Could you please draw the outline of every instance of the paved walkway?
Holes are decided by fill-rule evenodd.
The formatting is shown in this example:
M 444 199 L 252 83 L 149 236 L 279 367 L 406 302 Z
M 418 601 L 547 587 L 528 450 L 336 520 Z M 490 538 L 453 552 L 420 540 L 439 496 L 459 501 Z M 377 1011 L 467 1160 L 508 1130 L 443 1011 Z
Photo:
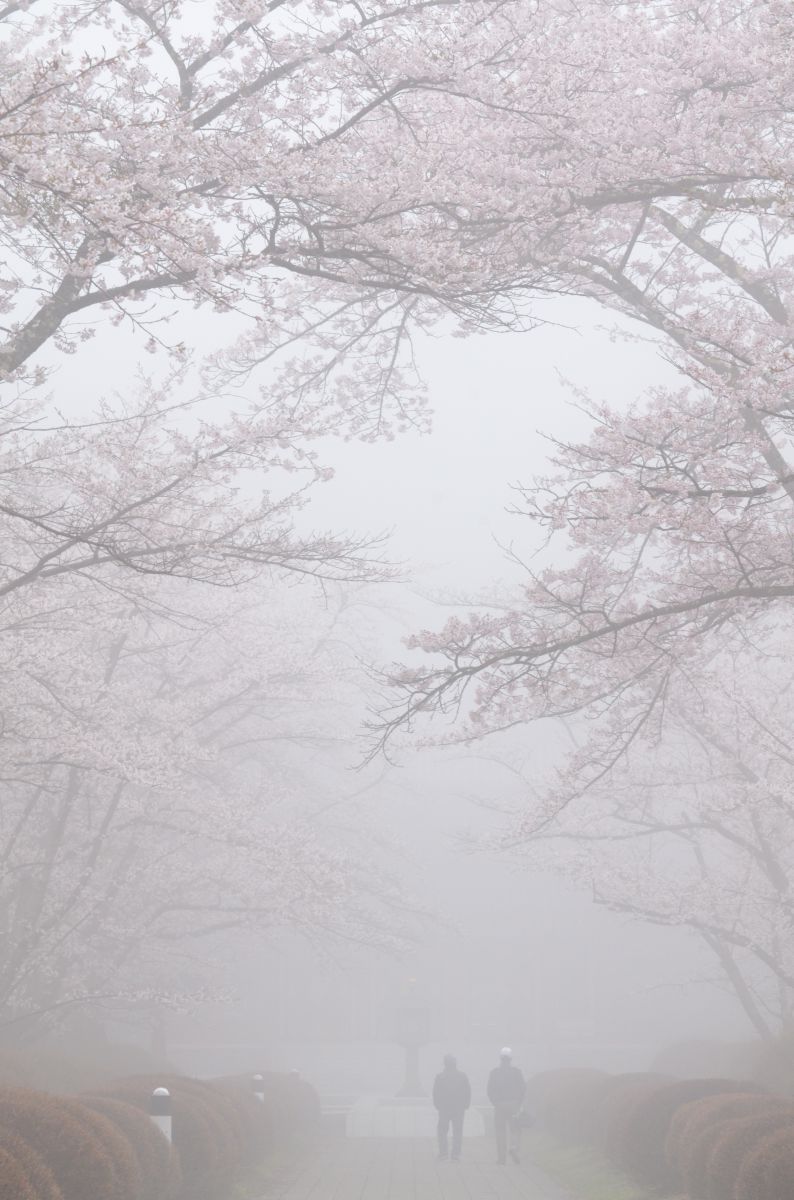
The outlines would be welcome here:
M 567 1194 L 528 1164 L 501 1166 L 495 1165 L 493 1143 L 485 1139 L 472 1139 L 464 1143 L 463 1162 L 436 1162 L 434 1143 L 429 1139 L 328 1138 L 289 1177 L 273 1185 L 261 1200 L 568 1200 Z

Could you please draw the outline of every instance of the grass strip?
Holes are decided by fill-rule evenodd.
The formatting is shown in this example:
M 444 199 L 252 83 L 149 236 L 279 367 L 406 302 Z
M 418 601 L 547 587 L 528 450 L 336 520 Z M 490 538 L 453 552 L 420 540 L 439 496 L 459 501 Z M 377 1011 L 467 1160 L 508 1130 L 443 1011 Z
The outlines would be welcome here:
M 526 1137 L 525 1148 L 534 1163 L 546 1174 L 582 1200 L 661 1200 L 659 1194 L 645 1189 L 607 1163 L 594 1147 L 564 1143 L 541 1131 L 533 1131 Z

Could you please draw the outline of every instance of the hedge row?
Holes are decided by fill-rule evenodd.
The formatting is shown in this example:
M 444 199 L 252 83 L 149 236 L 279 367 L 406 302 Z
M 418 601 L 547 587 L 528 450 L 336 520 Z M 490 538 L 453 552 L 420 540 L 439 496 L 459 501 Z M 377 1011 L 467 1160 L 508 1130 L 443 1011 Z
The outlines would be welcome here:
M 100 1092 L 69 1097 L 18 1087 L 0 1089 L 0 1200 L 220 1200 L 251 1175 L 274 1143 L 314 1126 L 320 1106 L 314 1090 L 296 1076 L 268 1075 L 264 1105 L 254 1093 L 251 1079 L 204 1081 L 178 1076 L 134 1076 L 120 1079 Z M 148 1114 L 152 1090 L 163 1085 L 171 1094 L 173 1145 L 169 1142 Z
M 609 1075 L 599 1072 L 571 1069 L 543 1073 L 529 1082 L 528 1097 L 540 1126 L 562 1140 L 594 1145 L 619 1169 L 662 1194 L 683 1191 L 693 1200 L 780 1200 L 794 1196 L 794 1104 L 782 1097 L 769 1094 L 752 1082 L 718 1078 L 674 1080 L 652 1075 Z

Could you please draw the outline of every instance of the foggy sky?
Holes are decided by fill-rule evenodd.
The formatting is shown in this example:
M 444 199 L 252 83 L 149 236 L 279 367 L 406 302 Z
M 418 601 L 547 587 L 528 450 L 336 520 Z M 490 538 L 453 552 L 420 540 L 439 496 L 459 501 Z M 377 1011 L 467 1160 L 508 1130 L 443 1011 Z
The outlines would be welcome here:
M 590 898 L 551 876 L 531 877 L 496 855 L 461 854 L 459 838 L 473 827 L 480 833 L 500 830 L 506 818 L 472 805 L 472 799 L 518 804 L 498 767 L 457 768 L 441 755 L 411 753 L 391 772 L 377 764 L 362 776 L 351 774 L 361 761 L 360 711 L 349 713 L 349 745 L 335 757 L 333 775 L 322 765 L 324 784 L 348 794 L 382 777 L 350 810 L 399 845 L 383 862 L 402 873 L 408 895 L 446 924 L 428 927 L 416 952 L 393 962 L 356 955 L 326 961 L 311 947 L 281 936 L 261 948 L 242 972 L 236 946 L 229 955 L 226 977 L 218 982 L 236 999 L 205 1014 L 168 1018 L 173 1042 L 188 1045 L 180 1065 L 189 1070 L 216 1069 L 194 1058 L 196 1042 L 229 1038 L 261 1046 L 283 1068 L 293 1059 L 310 1074 L 315 1030 L 287 1022 L 276 1037 L 263 1012 L 299 1010 L 283 995 L 284 979 L 310 973 L 340 1008 L 337 1036 L 351 1037 L 348 997 L 366 993 L 372 976 L 385 980 L 376 1016 L 361 1017 L 361 1039 L 384 1038 L 401 982 L 415 974 L 440 1013 L 451 1011 L 449 998 L 438 995 L 444 980 L 476 978 L 478 938 L 502 943 L 501 971 L 518 973 L 528 993 L 542 976 L 549 1005 L 583 977 L 566 964 L 582 964 L 595 1000 L 584 1004 L 602 1035 L 624 1019 L 626 1040 L 636 1047 L 619 1066 L 642 1068 L 653 1047 L 688 1036 L 745 1036 L 748 1030 L 735 1002 L 713 986 L 714 969 L 685 931 L 655 929 L 594 909 Z M 589 424 L 570 388 L 587 389 L 592 399 L 623 407 L 649 388 L 676 382 L 650 340 L 630 343 L 613 331 L 636 332 L 630 324 L 580 300 L 559 300 L 543 311 L 550 323 L 526 334 L 424 338 L 418 345 L 420 367 L 428 384 L 434 431 L 370 445 L 329 441 L 320 448 L 337 477 L 316 489 L 300 525 L 359 533 L 389 532 L 385 556 L 400 565 L 399 579 L 374 591 L 383 615 L 372 617 L 377 660 L 384 664 L 401 655 L 401 639 L 421 626 L 437 627 L 452 609 L 434 604 L 434 598 L 460 602 L 520 578 L 500 548 L 512 542 L 524 552 L 532 551 L 532 531 L 526 520 L 509 515 L 512 485 L 545 472 L 549 447 L 542 436 L 585 437 Z M 52 384 L 71 399 L 70 411 L 87 411 L 111 378 L 128 387 L 141 357 L 141 336 L 124 330 L 107 331 L 74 362 L 60 358 Z M 531 1069 L 561 1061 L 566 1026 L 533 1025 L 528 1013 L 526 1028 L 489 1029 L 486 1036 L 522 1047 Z M 178 317 L 172 337 L 185 330 L 192 345 L 221 343 L 229 336 L 229 320 L 200 312 Z M 538 770 L 549 765 L 548 729 L 534 728 L 518 732 L 512 741 Z M 608 1066 L 593 1044 L 573 1053 Z M 449 1037 L 465 1034 L 452 1014 Z M 321 790 L 307 801 L 311 808 L 327 798 Z M 460 982 L 460 1012 L 466 1009 L 466 985 Z M 532 1041 L 536 1035 L 548 1043 L 542 1051 Z M 89 352 L 94 374 L 84 375 Z

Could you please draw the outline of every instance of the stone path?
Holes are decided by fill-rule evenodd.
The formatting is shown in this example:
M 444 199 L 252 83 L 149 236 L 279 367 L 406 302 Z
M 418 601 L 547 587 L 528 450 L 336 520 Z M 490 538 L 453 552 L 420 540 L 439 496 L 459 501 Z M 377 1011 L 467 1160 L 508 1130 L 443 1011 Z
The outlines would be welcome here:
M 499 1166 L 494 1163 L 493 1142 L 485 1139 L 471 1139 L 464 1143 L 464 1157 L 461 1163 L 436 1162 L 434 1144 L 430 1139 L 328 1138 L 321 1143 L 289 1178 L 273 1185 L 260 1200 L 570 1200 L 568 1195 L 529 1164 Z

